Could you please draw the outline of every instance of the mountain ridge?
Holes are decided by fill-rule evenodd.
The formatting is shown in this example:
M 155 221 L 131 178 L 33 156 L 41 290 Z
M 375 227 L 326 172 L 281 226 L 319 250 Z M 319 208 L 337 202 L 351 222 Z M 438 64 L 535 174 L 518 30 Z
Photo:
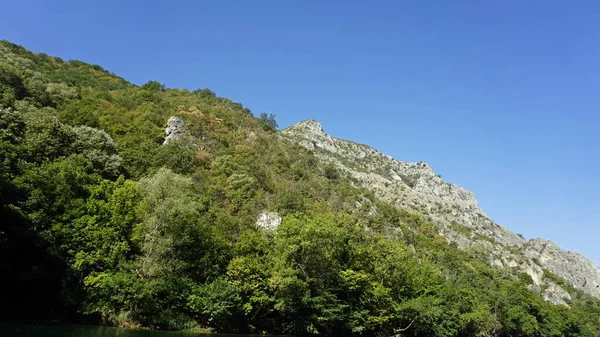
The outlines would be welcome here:
M 566 279 L 577 289 L 584 291 L 600 299 L 600 268 L 580 253 L 564 251 L 551 241 L 539 238 L 527 240 L 511 230 L 492 221 L 479 206 L 474 194 L 459 185 L 446 183 L 426 162 L 407 162 L 399 161 L 366 145 L 329 136 L 324 130 L 321 123 L 312 118 L 295 124 L 281 131 L 286 136 L 314 153 L 318 157 L 333 164 L 361 182 L 361 186 L 373 191 L 377 196 L 401 208 L 406 208 L 424 215 L 432 222 L 438 224 L 440 233 L 450 241 L 455 243 L 461 248 L 469 247 L 475 244 L 484 247 L 491 253 L 490 264 L 501 267 L 518 268 L 532 277 L 534 284 L 544 295 L 546 299 L 554 303 L 563 303 L 571 298 L 567 292 L 544 275 L 544 268 Z M 546 247 L 551 247 L 549 254 Z

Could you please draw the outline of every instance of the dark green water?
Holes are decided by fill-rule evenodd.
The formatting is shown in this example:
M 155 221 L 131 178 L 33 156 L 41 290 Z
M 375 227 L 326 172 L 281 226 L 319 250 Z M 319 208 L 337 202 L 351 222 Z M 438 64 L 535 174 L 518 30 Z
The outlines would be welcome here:
M 0 323 L 0 337 L 195 337 L 233 337 L 237 335 L 211 334 L 202 334 L 190 332 L 176 332 L 156 331 L 140 330 L 94 326 L 70 325 L 37 325 L 15 324 L 4 324 Z

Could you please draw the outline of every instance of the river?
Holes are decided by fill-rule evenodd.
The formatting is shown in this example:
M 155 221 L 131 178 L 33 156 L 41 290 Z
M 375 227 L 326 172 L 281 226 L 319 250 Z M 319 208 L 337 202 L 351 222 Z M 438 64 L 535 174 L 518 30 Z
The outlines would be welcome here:
M 166 331 L 144 330 L 128 329 L 111 327 L 76 325 L 46 325 L 24 324 L 10 324 L 0 323 L 0 336 L 3 337 L 194 337 L 237 337 L 241 335 L 209 334 L 204 334 L 192 332 L 176 332 Z

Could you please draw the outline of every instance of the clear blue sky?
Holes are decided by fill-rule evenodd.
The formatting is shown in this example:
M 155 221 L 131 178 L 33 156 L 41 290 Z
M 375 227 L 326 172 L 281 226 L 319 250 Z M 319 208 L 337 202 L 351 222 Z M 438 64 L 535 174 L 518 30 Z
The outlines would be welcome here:
M 154 1 L 3 1 L 0 36 L 34 51 L 99 64 L 137 84 L 156 79 L 170 87 L 209 88 L 250 108 L 254 112 L 274 113 L 282 127 L 311 117 L 322 122 L 326 131 L 335 136 L 365 143 L 404 161 L 426 161 L 448 181 L 471 189 L 492 219 L 531 239 L 539 236 L 553 240 L 564 248 L 578 250 L 600 265 L 600 2 L 594 1 Z

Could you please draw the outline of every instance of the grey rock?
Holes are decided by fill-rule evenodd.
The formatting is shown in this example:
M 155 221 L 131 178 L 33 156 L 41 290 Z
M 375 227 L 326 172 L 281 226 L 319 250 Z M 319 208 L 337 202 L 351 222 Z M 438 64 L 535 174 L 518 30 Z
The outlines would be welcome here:
M 281 132 L 315 153 L 317 157 L 335 164 L 338 168 L 356 178 L 375 193 L 379 198 L 401 207 L 428 214 L 433 222 L 441 223 L 445 229 L 450 227 L 452 222 L 458 223 L 491 240 L 510 246 L 522 246 L 526 241 L 521 237 L 505 228 L 492 222 L 478 206 L 477 201 L 472 193 L 456 185 L 445 183 L 428 164 L 423 162 L 413 163 L 398 161 L 365 145 L 334 138 L 324 133 L 321 124 L 313 120 L 308 120 L 292 126 Z
M 567 305 L 568 302 L 573 300 L 570 294 L 559 286 L 553 282 L 549 281 L 546 284 L 546 288 L 541 291 L 542 295 L 545 300 L 550 302 L 554 304 L 560 304 Z
M 586 292 L 600 298 L 600 269 L 593 263 L 580 254 L 572 251 L 567 252 L 559 248 L 554 242 L 538 238 L 528 242 L 523 248 L 523 252 L 525 256 L 538 263 L 549 271 L 564 278 L 575 288 Z
M 258 215 L 256 223 L 256 227 L 268 230 L 276 230 L 281 223 L 282 222 L 282 218 L 275 212 L 263 212 Z
M 399 161 L 368 146 L 332 137 L 324 132 L 321 124 L 314 120 L 306 120 L 281 131 L 281 134 L 311 151 L 321 160 L 334 164 L 343 172 L 359 181 L 358 187 L 363 187 L 370 190 L 379 198 L 400 208 L 421 214 L 438 227 L 440 233 L 460 248 L 480 246 L 490 253 L 490 265 L 512 269 L 529 274 L 534 282 L 533 287 L 543 294 L 544 298 L 554 303 L 562 303 L 570 298 L 568 292 L 558 286 L 544 276 L 544 268 L 564 278 L 576 288 L 600 298 L 600 269 L 581 255 L 573 252 L 565 252 L 549 241 L 535 240 L 528 242 L 521 236 L 494 222 L 480 209 L 473 193 L 459 186 L 447 183 L 425 162 L 414 163 Z
M 188 129 L 183 118 L 175 116 L 171 116 L 167 122 L 165 130 L 165 139 L 163 145 L 168 143 L 169 141 L 176 140 L 180 138 L 187 133 Z

